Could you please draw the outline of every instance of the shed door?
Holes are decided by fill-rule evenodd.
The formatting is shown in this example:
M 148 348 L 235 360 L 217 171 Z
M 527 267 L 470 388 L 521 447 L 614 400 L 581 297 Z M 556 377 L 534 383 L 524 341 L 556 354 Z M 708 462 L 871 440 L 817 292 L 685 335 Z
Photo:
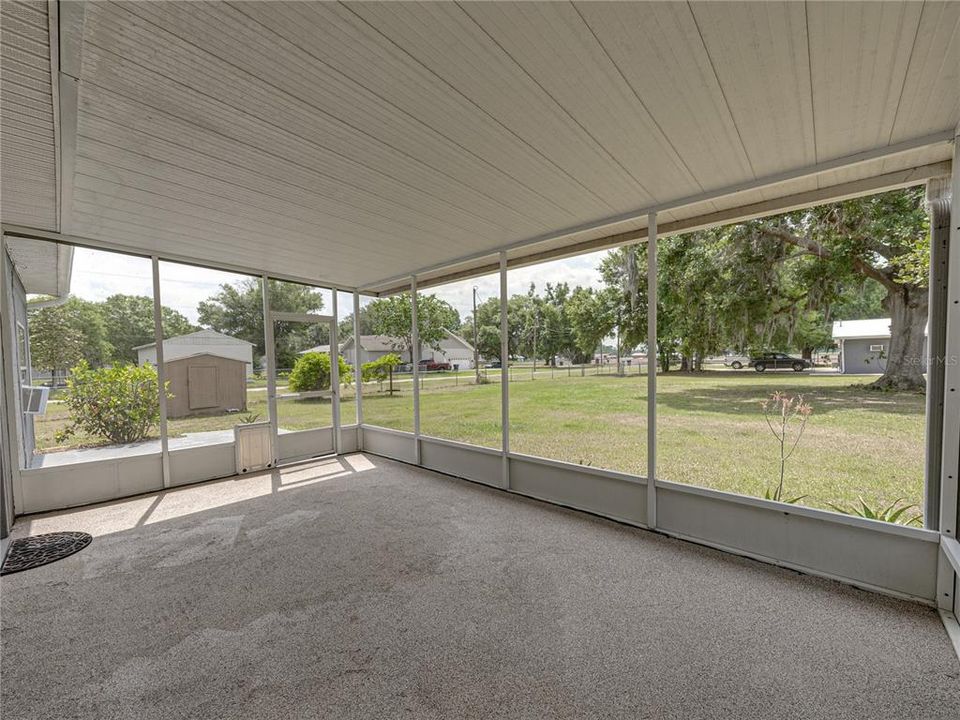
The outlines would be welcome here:
M 219 407 L 218 378 L 218 368 L 214 366 L 191 365 L 188 369 L 188 390 L 189 406 L 190 410 Z

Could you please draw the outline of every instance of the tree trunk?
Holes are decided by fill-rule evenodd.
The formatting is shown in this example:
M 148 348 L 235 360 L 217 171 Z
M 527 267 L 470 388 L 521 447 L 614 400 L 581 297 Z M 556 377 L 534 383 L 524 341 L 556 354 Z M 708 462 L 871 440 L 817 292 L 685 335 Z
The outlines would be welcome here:
M 926 387 L 924 375 L 924 356 L 926 351 L 925 332 L 928 316 L 928 289 L 912 285 L 902 285 L 896 290 L 889 291 L 884 304 L 891 317 L 891 334 L 889 350 L 886 354 L 884 373 L 880 378 L 868 386 L 873 389 L 901 391 L 924 392 Z
M 813 355 L 813 348 L 809 347 L 803 348 L 801 353 L 803 359 L 812 361 Z
M 658 355 L 660 364 L 661 372 L 666 373 L 670 371 L 670 352 L 665 350 L 659 350 Z

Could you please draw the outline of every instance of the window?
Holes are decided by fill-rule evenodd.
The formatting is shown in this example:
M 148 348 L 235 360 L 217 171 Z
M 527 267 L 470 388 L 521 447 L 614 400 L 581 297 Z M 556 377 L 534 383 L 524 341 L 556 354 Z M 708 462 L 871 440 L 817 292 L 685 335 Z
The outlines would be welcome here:
M 499 273 L 425 289 L 418 293 L 418 314 L 421 344 L 420 381 L 420 434 L 493 448 L 501 448 L 500 370 L 497 366 L 500 359 L 500 316 L 499 277 Z
M 164 367 L 167 386 L 168 444 L 171 452 L 184 447 L 234 442 L 233 428 L 238 424 L 270 421 L 266 390 L 262 282 L 256 277 L 178 263 L 162 261 L 159 265 Z M 139 364 L 157 363 L 157 344 L 152 340 L 137 349 Z
M 340 420 L 341 426 L 356 424 L 356 401 L 355 384 L 358 380 L 355 359 L 355 346 L 353 342 L 353 293 L 337 292 L 337 308 L 338 340 L 344 363 L 344 367 L 347 371 L 341 379 L 341 386 L 339 396 Z
M 365 424 L 405 431 L 413 432 L 413 392 L 411 330 L 411 297 L 409 291 L 389 297 L 372 298 L 362 297 L 360 318 L 361 332 L 359 355 L 361 366 L 366 368 L 363 379 L 363 412 Z
M 510 449 L 514 452 L 646 476 L 647 377 L 646 316 L 646 256 L 644 247 L 635 245 L 512 270 L 508 274 L 508 307 L 510 362 Z
M 65 247 L 49 242 L 31 241 L 45 268 L 55 274 L 59 263 L 70 262 L 69 287 L 61 287 L 62 297 L 56 298 L 45 293 L 55 284 L 51 279 L 36 275 L 27 281 L 27 311 L 26 337 L 17 341 L 28 348 L 31 367 L 26 375 L 35 383 L 51 385 L 51 394 L 45 413 L 22 417 L 27 467 L 62 465 L 126 456 L 159 453 L 159 391 L 155 366 L 138 366 L 138 347 L 154 341 L 154 313 L 152 268 L 149 259 L 93 249 Z M 107 406 L 109 411 L 95 410 Z
M 280 434 L 284 433 L 332 427 L 331 353 L 336 356 L 336 349 L 331 349 L 332 305 L 332 292 L 328 289 L 297 283 L 271 279 L 269 283 L 270 305 L 273 326 L 277 384 L 277 417 Z M 284 319 L 284 313 L 302 317 L 296 319 Z
M 914 309 L 905 299 L 910 293 L 926 293 L 929 232 L 921 190 L 911 189 L 795 212 L 777 217 L 664 238 L 658 244 L 660 374 L 657 393 L 658 478 L 763 498 L 769 497 L 826 510 L 861 513 L 860 497 L 873 512 L 907 506 L 897 521 L 921 523 L 925 453 L 925 303 Z M 837 364 L 833 332 L 855 321 L 884 323 L 893 304 L 894 333 L 902 333 L 902 352 L 889 357 L 882 342 L 844 339 L 843 366 Z M 723 365 L 724 352 L 770 354 L 777 362 L 739 369 Z M 864 238 L 876 236 L 885 255 L 917 264 L 910 273 L 895 271 Z M 782 238 L 785 233 L 814 239 L 823 251 L 818 255 Z M 831 262 L 831 249 L 861 258 L 861 264 Z M 896 215 L 898 232 L 884 230 Z M 873 263 L 873 273 L 863 274 L 862 263 Z M 764 232 L 775 224 L 779 233 Z

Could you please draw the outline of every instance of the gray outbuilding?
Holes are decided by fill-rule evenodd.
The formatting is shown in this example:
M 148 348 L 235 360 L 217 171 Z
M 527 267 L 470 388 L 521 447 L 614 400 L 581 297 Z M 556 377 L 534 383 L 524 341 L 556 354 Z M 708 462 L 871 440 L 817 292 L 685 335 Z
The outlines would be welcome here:
M 244 361 L 207 353 L 201 353 L 164 362 L 168 390 L 173 396 L 167 403 L 168 417 L 173 418 L 217 414 L 232 411 L 246 411 L 246 365 Z
M 838 321 L 833 322 L 832 336 L 839 348 L 839 371 L 845 374 L 879 374 L 885 372 L 891 337 L 890 318 L 877 318 L 873 319 Z

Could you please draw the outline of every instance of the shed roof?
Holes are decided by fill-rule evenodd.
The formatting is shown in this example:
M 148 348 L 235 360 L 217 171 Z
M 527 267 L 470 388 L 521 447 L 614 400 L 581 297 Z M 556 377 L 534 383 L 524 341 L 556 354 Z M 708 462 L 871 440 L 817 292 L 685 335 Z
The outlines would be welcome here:
M 877 318 L 871 319 L 837 321 L 833 323 L 832 339 L 856 339 L 891 338 L 891 318 Z M 924 331 L 925 336 L 929 330 L 929 324 Z
M 190 360 L 194 360 L 200 358 L 209 358 L 214 359 L 218 362 L 236 363 L 244 366 L 247 364 L 242 360 L 228 357 L 207 352 L 199 352 L 167 360 L 163 364 L 168 365 L 172 363 L 179 363 Z
M 253 344 L 248 341 L 230 336 L 210 329 L 202 329 L 191 333 L 172 337 L 164 339 L 164 345 L 193 345 L 204 346 L 227 345 L 247 345 L 252 346 Z M 146 349 L 156 347 L 156 342 L 133 347 L 134 350 Z
M 890 330 L 891 318 L 877 318 L 871 319 L 837 321 L 833 322 L 832 338 L 837 339 L 856 339 L 879 338 L 889 338 L 891 334 Z

